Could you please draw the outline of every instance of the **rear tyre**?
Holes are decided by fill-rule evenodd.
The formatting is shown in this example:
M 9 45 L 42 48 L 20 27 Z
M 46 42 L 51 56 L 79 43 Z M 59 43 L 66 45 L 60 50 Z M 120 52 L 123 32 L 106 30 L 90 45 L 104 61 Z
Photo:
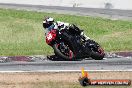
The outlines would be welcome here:
M 71 49 L 67 46 L 69 45 L 64 44 L 68 47 L 64 47 L 64 48 L 68 48 L 68 52 L 67 53 L 63 52 L 62 51 L 60 47 L 62 46 L 59 44 L 54 44 L 53 47 L 55 54 L 60 57 L 64 59 L 65 60 L 73 60 L 74 59 L 74 55 L 72 51 L 73 50 L 69 50 Z
M 91 58 L 95 59 L 96 60 L 102 60 L 103 59 L 105 55 L 104 50 L 100 47 L 99 46 L 98 51 L 94 52 L 96 51 L 92 51 L 91 54 Z

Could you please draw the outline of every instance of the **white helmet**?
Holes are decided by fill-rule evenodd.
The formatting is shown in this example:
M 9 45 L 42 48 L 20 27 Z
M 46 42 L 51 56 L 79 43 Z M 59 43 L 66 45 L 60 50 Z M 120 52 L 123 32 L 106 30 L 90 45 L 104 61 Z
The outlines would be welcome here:
M 46 17 L 43 21 L 43 27 L 46 28 L 50 27 L 54 22 L 54 19 L 50 17 Z

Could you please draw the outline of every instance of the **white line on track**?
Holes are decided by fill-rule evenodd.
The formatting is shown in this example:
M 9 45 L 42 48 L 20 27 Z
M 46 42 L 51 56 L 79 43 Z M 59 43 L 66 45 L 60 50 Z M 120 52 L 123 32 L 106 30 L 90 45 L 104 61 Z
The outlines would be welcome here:
M 43 70 L 29 71 L 0 71 L 0 73 L 18 73 L 31 72 L 31 73 L 34 72 L 32 73 L 37 72 L 81 72 L 81 68 L 80 70 Z M 93 72 L 132 72 L 132 70 L 86 70 L 84 71 Z

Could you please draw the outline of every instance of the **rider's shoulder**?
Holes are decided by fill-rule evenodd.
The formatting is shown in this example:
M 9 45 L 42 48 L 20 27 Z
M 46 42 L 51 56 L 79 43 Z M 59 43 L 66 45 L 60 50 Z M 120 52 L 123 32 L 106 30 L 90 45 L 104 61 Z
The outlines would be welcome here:
M 63 25 L 65 23 L 61 21 L 56 21 L 56 24 L 59 25 Z
M 68 26 L 71 24 L 69 23 L 60 21 L 56 21 L 56 24 L 59 26 L 63 25 Z

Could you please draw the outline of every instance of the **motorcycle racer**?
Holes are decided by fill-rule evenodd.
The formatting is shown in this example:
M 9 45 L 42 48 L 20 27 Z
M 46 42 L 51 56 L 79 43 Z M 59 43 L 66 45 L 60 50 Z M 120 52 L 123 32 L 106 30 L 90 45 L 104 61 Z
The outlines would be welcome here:
M 55 23 L 54 18 L 50 17 L 46 17 L 43 21 L 43 28 L 47 30 L 45 30 L 45 34 L 46 34 L 51 30 L 53 29 L 58 30 L 70 29 L 73 30 L 75 29 L 74 24 L 66 23 L 67 22 L 56 21 Z M 84 37 L 85 40 L 89 40 L 90 38 L 89 37 L 85 35 L 83 31 L 82 31 L 77 34 L 79 34 Z M 79 30 L 75 31 L 78 32 L 78 31 Z
M 64 22 L 58 21 L 54 21 L 54 18 L 50 17 L 48 17 L 43 20 L 43 28 L 47 30 L 45 30 L 46 39 L 46 43 L 51 46 L 54 50 L 55 55 L 49 57 L 47 56 L 48 59 L 58 58 L 58 56 L 66 59 L 75 59 L 73 58 L 79 59 L 80 57 L 80 59 L 84 57 L 89 57 L 91 56 L 93 58 L 99 57 L 97 58 L 102 59 L 103 55 L 100 55 L 100 51 L 98 50 L 99 44 L 92 40 L 83 33 L 83 30 L 80 30 L 76 25 Z M 55 42 L 51 40 L 59 41 L 58 40 L 58 39 L 63 39 L 63 41 L 61 42 Z M 59 37 L 61 38 L 56 38 L 57 35 L 64 35 Z M 94 52 L 98 52 L 99 54 L 94 53 Z M 63 43 L 66 41 L 67 41 L 67 43 Z M 68 32 L 69 34 L 66 33 Z

